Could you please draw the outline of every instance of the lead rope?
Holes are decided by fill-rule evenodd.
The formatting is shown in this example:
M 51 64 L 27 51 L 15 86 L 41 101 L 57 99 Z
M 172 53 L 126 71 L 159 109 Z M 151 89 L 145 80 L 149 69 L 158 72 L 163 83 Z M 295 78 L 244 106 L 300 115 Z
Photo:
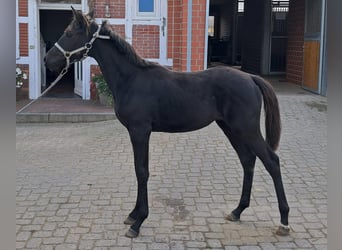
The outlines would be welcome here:
M 99 34 L 101 27 L 99 25 L 98 29 L 93 35 L 92 39 L 82 47 L 79 48 L 70 52 L 64 50 L 57 42 L 53 45 L 62 53 L 66 60 L 66 65 L 62 70 L 55 80 L 51 83 L 49 87 L 45 90 L 35 99 L 34 99 L 27 104 L 15 113 L 17 114 L 20 113 L 47 93 L 52 87 L 56 85 L 59 80 L 68 72 L 68 68 L 74 63 L 77 61 L 76 60 L 70 63 L 70 57 L 74 54 L 79 52 L 83 50 L 86 50 L 79 62 L 84 60 L 88 55 L 89 52 L 92 47 L 93 42 L 98 38 L 103 39 L 110 39 L 110 36 L 106 36 L 102 35 Z

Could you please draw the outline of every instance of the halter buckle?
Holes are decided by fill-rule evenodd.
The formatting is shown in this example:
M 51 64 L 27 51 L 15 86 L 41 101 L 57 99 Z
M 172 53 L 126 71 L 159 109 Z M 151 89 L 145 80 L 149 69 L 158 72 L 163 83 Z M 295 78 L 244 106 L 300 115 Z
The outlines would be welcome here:
M 63 69 L 60 73 L 61 75 L 65 75 L 67 73 L 68 69 L 69 68 L 63 68 Z
M 89 50 L 92 48 L 92 43 L 89 43 L 89 42 L 85 44 L 85 48 Z

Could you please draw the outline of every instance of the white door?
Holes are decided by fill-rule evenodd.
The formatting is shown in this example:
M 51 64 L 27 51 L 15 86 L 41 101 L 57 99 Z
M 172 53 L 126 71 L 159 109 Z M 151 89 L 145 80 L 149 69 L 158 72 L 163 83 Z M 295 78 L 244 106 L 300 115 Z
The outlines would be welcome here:
M 158 62 L 163 65 L 167 65 L 171 64 L 167 60 L 167 0 L 128 0 L 127 3 L 128 4 L 130 13 L 128 13 L 131 18 L 126 25 L 127 39 L 142 57 L 149 60 Z
M 82 97 L 83 95 L 83 72 L 82 62 L 76 62 L 74 68 L 75 66 L 75 82 L 74 93 Z

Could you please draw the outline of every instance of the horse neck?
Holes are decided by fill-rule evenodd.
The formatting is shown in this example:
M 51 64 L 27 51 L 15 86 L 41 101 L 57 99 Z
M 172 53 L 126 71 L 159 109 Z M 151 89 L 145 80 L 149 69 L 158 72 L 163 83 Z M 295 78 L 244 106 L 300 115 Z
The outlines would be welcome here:
M 127 81 L 128 78 L 135 74 L 135 72 L 139 69 L 134 63 L 130 62 L 126 56 L 118 51 L 111 41 L 98 39 L 93 45 L 93 48 L 89 54 L 91 56 L 98 62 L 99 66 L 104 77 L 112 91 L 116 93 L 118 89 L 120 89 L 123 84 L 128 84 Z

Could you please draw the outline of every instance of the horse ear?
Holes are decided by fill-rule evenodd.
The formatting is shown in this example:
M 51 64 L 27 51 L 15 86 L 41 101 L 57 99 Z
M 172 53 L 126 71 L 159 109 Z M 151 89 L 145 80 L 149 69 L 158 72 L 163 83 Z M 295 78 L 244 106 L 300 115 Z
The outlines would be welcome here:
M 81 12 L 76 10 L 71 6 L 73 14 L 75 21 L 76 19 L 78 23 L 82 25 L 83 23 L 84 25 L 85 21 L 82 13 Z
M 92 11 L 91 9 L 87 15 L 92 19 L 94 18 L 94 9 L 92 9 Z
M 76 19 L 77 13 L 77 12 L 73 7 L 72 5 L 71 7 L 73 14 L 73 15 Z

